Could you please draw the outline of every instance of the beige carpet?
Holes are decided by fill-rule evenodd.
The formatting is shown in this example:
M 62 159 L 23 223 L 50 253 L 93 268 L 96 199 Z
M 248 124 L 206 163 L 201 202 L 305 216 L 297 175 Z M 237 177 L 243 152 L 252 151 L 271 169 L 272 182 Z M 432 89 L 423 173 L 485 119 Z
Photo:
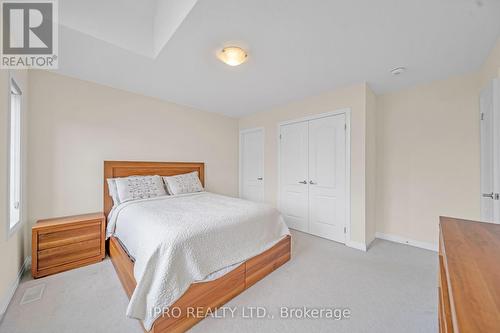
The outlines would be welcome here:
M 437 332 L 437 254 L 432 252 L 376 239 L 369 251 L 365 253 L 319 238 L 298 232 L 293 232 L 293 260 L 227 304 L 228 309 L 235 311 L 235 317 L 217 318 L 207 318 L 193 328 L 193 332 L 404 332 Z M 128 300 L 109 260 L 101 263 L 36 280 L 26 274 L 14 297 L 0 326 L 0 332 L 10 333 L 25 332 L 67 333 L 112 332 L 143 332 L 137 321 L 124 317 Z M 318 308 L 326 307 L 350 308 L 351 318 L 338 321 L 331 319 L 280 319 L 280 310 L 282 306 Z M 46 284 L 42 299 L 28 304 L 19 305 L 25 290 L 38 284 Z M 266 318 L 250 320 L 242 316 L 250 314 L 250 307 L 262 307 L 266 311 Z

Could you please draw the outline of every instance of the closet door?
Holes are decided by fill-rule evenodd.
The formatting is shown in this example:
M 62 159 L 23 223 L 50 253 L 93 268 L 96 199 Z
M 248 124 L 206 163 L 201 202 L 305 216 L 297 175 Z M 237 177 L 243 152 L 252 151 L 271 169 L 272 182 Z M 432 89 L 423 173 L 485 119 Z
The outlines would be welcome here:
M 264 169 L 264 129 L 254 129 L 252 130 L 245 130 L 240 132 L 240 196 L 241 198 L 253 201 L 260 202 L 264 201 L 264 181 L 263 177 Z
M 346 207 L 346 152 L 345 115 L 341 114 L 309 121 L 309 232 L 316 235 L 340 242 L 345 243 Z
M 280 126 L 280 210 L 288 226 L 294 229 L 307 232 L 308 228 L 308 121 Z

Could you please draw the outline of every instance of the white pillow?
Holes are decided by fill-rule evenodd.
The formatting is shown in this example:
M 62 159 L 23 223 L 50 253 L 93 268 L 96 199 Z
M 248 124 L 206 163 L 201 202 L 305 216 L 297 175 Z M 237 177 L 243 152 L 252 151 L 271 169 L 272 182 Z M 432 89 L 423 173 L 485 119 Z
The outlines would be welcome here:
M 115 178 L 117 192 L 120 203 L 128 201 L 155 197 L 167 195 L 164 185 L 160 176 L 155 175 L 153 176 L 133 176 L 122 178 Z
M 200 180 L 197 173 L 199 172 L 195 171 L 190 173 L 166 177 L 162 177 L 167 187 L 169 194 L 173 195 L 185 193 L 191 193 L 203 191 L 203 187 Z
M 116 183 L 116 179 L 118 178 L 109 178 L 107 179 L 108 189 L 109 195 L 111 196 L 113 200 L 114 206 L 116 206 L 120 204 L 120 202 L 117 190 Z

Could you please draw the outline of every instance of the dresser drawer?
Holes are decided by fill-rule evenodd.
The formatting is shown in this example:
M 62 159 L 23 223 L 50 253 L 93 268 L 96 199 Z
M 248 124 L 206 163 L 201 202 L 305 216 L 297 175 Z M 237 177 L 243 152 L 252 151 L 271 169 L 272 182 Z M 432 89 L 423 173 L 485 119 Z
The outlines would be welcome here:
M 79 226 L 72 229 L 67 230 L 51 231 L 44 233 L 38 233 L 38 249 L 39 251 L 48 249 L 67 245 L 86 241 L 90 240 L 99 239 L 101 235 L 101 225 L 100 221 L 95 223 L 84 226 Z
M 86 241 L 77 243 L 49 249 L 41 251 L 38 251 L 38 269 L 41 270 L 69 263 L 99 255 L 101 251 L 101 243 L 99 239 Z

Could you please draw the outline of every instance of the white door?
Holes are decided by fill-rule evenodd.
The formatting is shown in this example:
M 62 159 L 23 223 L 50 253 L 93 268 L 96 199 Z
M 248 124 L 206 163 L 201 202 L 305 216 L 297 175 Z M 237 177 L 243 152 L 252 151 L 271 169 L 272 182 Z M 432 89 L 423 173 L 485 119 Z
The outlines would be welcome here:
M 346 209 L 346 168 L 345 115 L 341 114 L 309 121 L 309 233 L 340 242 L 345 243 Z
M 481 119 L 480 124 L 480 131 L 481 177 L 481 221 L 500 223 L 500 204 L 498 192 L 500 194 L 500 156 L 499 152 L 500 146 L 500 88 L 498 79 L 493 81 L 485 88 L 481 91 L 480 100 L 480 115 Z
M 309 233 L 340 242 L 345 243 L 345 236 L 347 200 L 346 194 L 347 180 L 346 122 L 346 115 L 342 114 L 325 116 L 319 118 L 286 124 L 280 126 L 280 148 L 279 163 L 280 187 L 279 208 L 287 224 L 291 228 Z
M 245 130 L 240 132 L 240 198 L 259 202 L 264 201 L 264 181 L 263 177 L 264 165 L 264 133 L 263 129 L 254 129 L 250 130 Z
M 309 228 L 308 223 L 308 158 L 308 122 L 306 121 L 280 126 L 280 210 L 286 222 L 289 227 L 298 230 L 308 232 Z

